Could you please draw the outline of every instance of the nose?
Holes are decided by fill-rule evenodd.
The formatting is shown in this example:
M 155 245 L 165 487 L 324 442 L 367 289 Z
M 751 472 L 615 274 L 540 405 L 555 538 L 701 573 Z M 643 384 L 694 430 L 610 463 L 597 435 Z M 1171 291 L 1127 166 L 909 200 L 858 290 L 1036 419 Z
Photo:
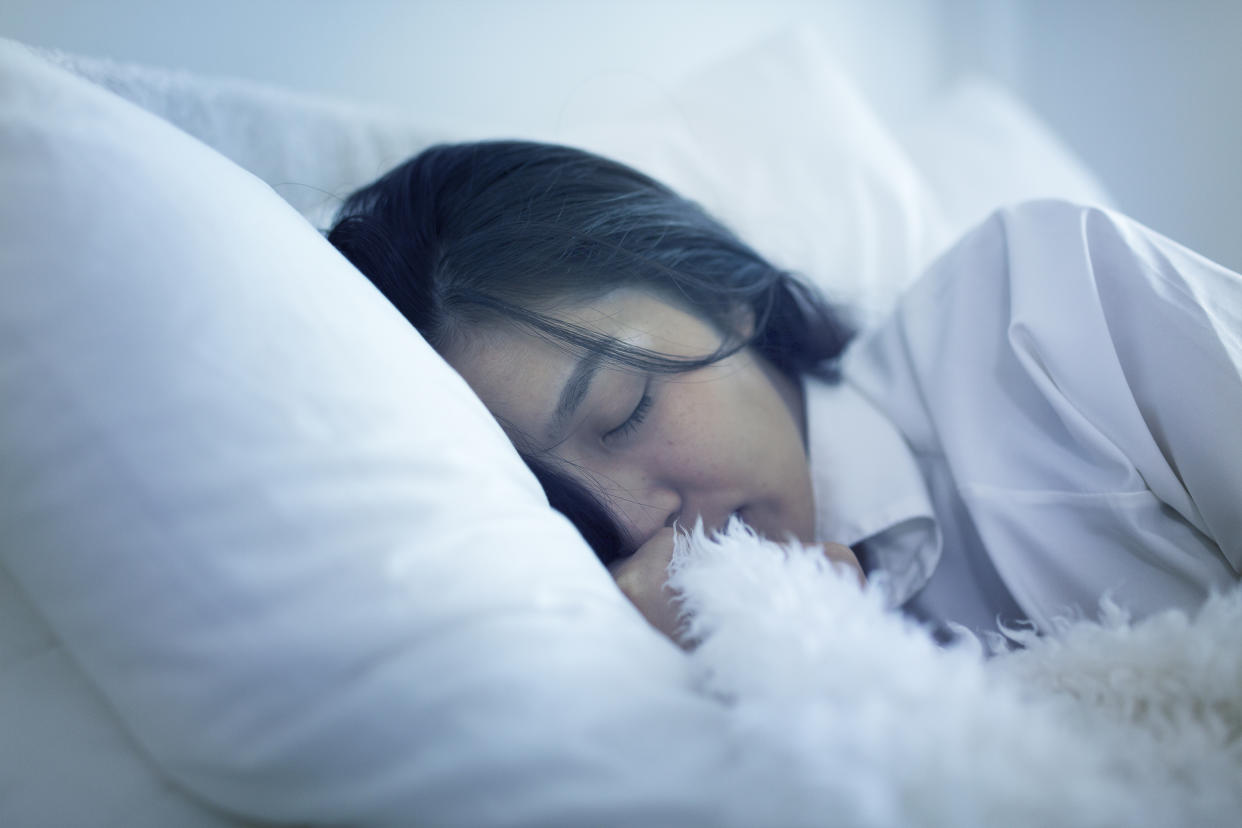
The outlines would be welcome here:
M 668 486 L 649 486 L 639 489 L 621 490 L 610 493 L 609 504 L 631 550 L 640 547 L 660 531 L 673 526 L 683 516 L 683 500 L 679 492 Z
M 728 502 L 727 498 L 693 492 L 686 494 L 670 486 L 657 486 L 634 492 L 618 493 L 611 498 L 614 513 L 631 550 L 640 547 L 657 534 L 675 526 L 690 529 L 700 520 L 708 533 L 724 528 L 731 515 L 739 511 L 742 505 Z
M 611 469 L 608 475 L 596 477 L 596 482 L 605 484 L 601 489 L 605 503 L 626 539 L 629 552 L 637 549 L 659 532 L 676 524 L 691 529 L 700 518 L 707 531 L 723 528 L 730 515 L 744 505 L 720 485 L 716 478 L 683 452 L 669 451 L 666 446 L 627 458 L 627 462 Z

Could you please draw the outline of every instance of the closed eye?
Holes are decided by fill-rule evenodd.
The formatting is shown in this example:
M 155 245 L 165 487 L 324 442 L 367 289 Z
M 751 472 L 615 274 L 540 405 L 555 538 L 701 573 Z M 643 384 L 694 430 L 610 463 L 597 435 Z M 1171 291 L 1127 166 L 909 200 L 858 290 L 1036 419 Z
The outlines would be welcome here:
M 605 433 L 602 438 L 605 443 L 613 443 L 626 437 L 636 432 L 647 416 L 653 403 L 653 399 L 646 388 L 636 406 L 624 422 L 615 428 Z

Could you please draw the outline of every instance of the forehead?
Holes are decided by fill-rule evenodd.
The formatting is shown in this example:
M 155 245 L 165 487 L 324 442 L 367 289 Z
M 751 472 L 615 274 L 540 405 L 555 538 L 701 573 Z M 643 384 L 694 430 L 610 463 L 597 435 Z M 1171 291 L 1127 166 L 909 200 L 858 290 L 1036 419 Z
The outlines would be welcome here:
M 505 424 L 530 434 L 547 409 L 547 400 L 552 399 L 571 371 L 575 360 L 571 353 L 517 326 L 499 324 L 475 327 L 444 353 L 445 360 L 462 376 L 494 415 Z
M 540 336 L 517 324 L 494 323 L 474 325 L 441 353 L 462 376 L 499 420 L 530 435 L 545 423 L 565 382 L 583 354 Z M 548 315 L 558 320 L 574 324 L 634 346 L 675 355 L 698 355 L 713 348 L 711 328 L 703 321 L 650 292 L 632 289 L 620 289 L 598 298 L 566 306 Z

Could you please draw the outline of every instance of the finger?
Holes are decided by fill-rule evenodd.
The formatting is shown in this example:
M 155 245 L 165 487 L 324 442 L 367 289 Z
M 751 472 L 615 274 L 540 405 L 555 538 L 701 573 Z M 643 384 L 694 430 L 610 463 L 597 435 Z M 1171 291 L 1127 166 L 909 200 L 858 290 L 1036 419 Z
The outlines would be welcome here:
M 609 569 L 621 590 L 652 626 L 669 637 L 675 639 L 678 626 L 679 605 L 674 592 L 666 587 L 668 576 L 667 569 L 672 556 L 675 534 L 671 528 L 665 528 L 656 533 L 633 554 L 613 564 Z
M 824 542 L 820 544 L 826 557 L 835 563 L 841 564 L 854 573 L 858 580 L 860 586 L 865 586 L 867 578 L 856 556 L 850 548 L 841 544 Z

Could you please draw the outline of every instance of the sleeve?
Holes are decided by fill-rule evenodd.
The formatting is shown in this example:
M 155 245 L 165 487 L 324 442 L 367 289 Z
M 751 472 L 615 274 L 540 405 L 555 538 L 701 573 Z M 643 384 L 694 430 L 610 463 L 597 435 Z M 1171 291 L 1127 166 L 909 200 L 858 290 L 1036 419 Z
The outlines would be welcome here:
M 862 391 L 891 416 L 925 467 L 945 537 L 944 557 L 985 555 L 1028 617 L 1044 628 L 1069 609 L 1093 613 L 1105 592 L 1139 616 L 1173 606 L 1193 608 L 1213 589 L 1230 589 L 1242 571 L 1242 278 L 1118 213 L 1056 201 L 1038 201 L 1001 209 L 937 261 L 901 302 L 894 316 L 862 342 L 850 368 Z
M 1117 445 L 1155 495 L 1218 545 L 1236 575 L 1242 572 L 1242 277 L 1116 212 L 1057 202 L 1034 202 L 1003 213 L 1011 284 L 1011 337 L 1038 343 L 1034 352 L 1061 393 L 1073 400 L 1084 418 Z

